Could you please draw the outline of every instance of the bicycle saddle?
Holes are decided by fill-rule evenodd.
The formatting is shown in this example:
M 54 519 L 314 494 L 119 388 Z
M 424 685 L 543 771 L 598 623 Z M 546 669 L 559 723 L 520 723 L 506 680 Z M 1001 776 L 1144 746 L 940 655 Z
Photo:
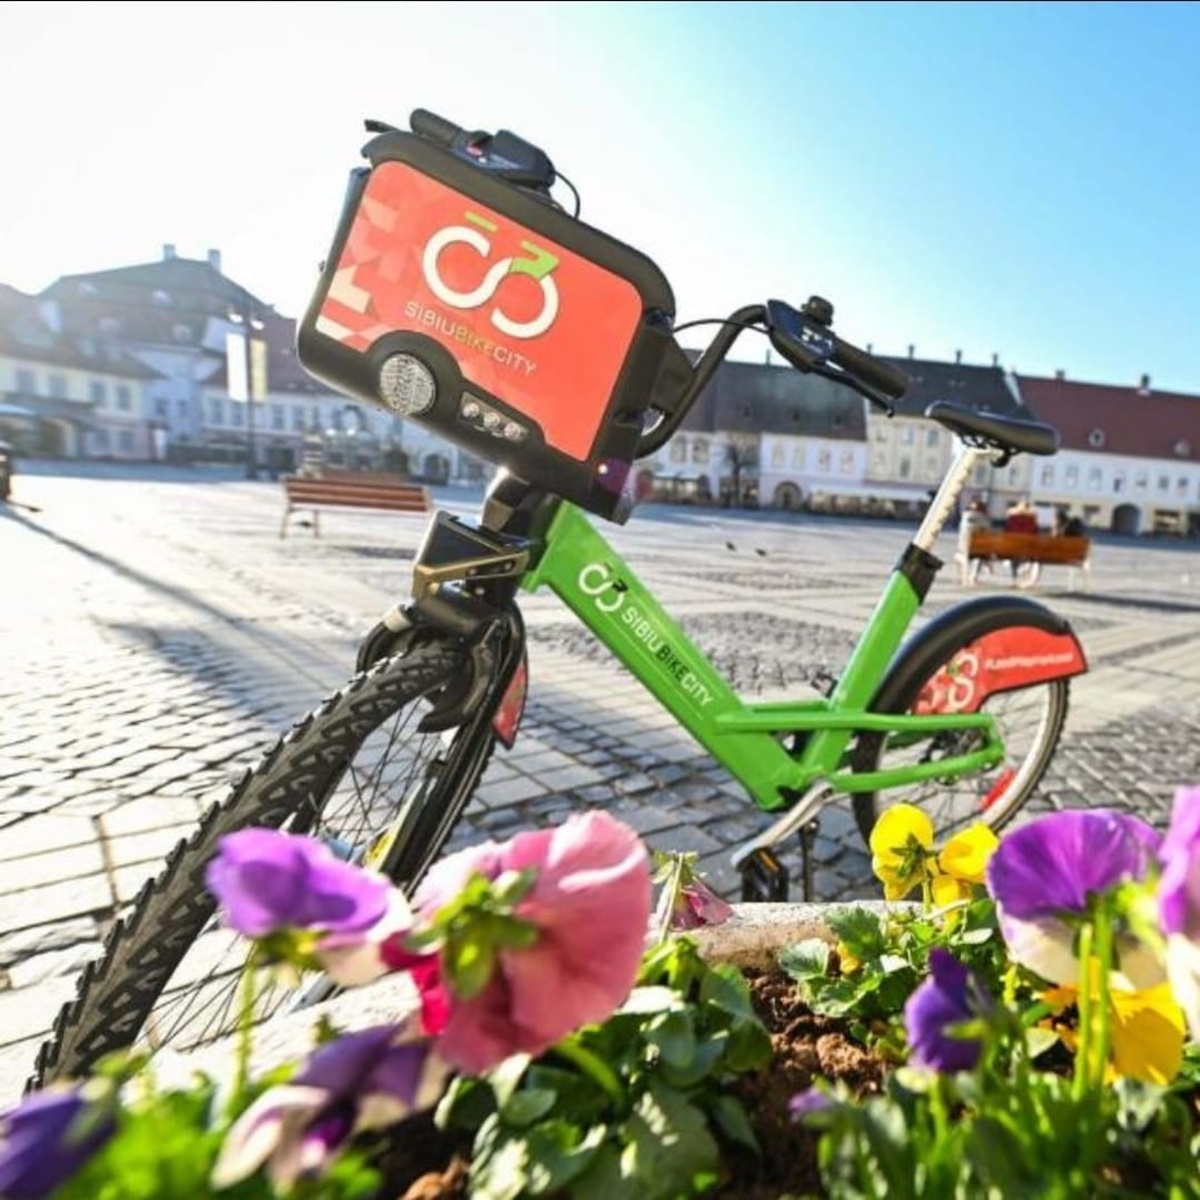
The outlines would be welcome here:
M 982 441 L 1009 452 L 1024 452 L 1036 455 L 1053 455 L 1058 451 L 1060 443 L 1058 429 L 1040 422 L 1028 421 L 978 411 L 944 401 L 935 401 L 926 408 L 925 417 L 936 421 L 964 439 Z

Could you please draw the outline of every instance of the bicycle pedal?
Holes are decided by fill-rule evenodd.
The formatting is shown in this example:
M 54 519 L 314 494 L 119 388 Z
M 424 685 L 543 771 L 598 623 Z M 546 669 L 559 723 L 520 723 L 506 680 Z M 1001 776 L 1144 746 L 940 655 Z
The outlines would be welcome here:
M 789 889 L 789 873 L 787 868 L 767 847 L 759 847 L 749 854 L 741 863 L 739 868 L 742 878 L 741 900 L 746 903 L 769 902 L 787 902 Z

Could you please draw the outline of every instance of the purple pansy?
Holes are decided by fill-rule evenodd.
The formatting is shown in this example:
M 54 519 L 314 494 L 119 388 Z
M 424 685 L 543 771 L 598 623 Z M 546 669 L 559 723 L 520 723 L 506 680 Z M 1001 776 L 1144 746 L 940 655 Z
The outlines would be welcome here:
M 1176 793 L 1169 827 L 1158 854 L 1161 871 L 1157 894 L 1161 927 L 1167 939 L 1166 968 L 1172 991 L 1185 1013 L 1193 1037 L 1200 1039 L 1200 787 L 1178 789 Z
M 1076 925 L 1089 911 L 1089 899 L 1126 882 L 1144 880 L 1159 846 L 1159 835 L 1147 824 L 1134 816 L 1103 809 L 1066 811 L 1043 816 L 1004 836 L 987 867 L 987 886 L 998 907 L 1001 928 L 1012 958 L 1054 983 L 1075 985 L 1080 971 L 1074 949 Z M 1134 988 L 1147 988 L 1161 981 L 1162 973 L 1153 955 L 1131 938 L 1121 937 L 1116 945 L 1119 967 Z
M 392 889 L 386 879 L 340 859 L 325 844 L 314 839 L 268 829 L 250 828 L 221 838 L 218 856 L 207 866 L 206 883 L 223 908 L 227 923 L 241 934 L 255 939 L 288 928 L 352 934 L 367 930 L 387 913 Z
M 789 1100 L 788 1108 L 789 1114 L 793 1120 L 801 1120 L 807 1116 L 826 1111 L 834 1107 L 836 1103 L 830 1095 L 815 1084 L 796 1094 Z
M 0 1116 L 0 1196 L 7 1200 L 42 1200 L 73 1176 L 111 1137 L 116 1127 L 112 1112 L 85 1097 L 80 1086 L 63 1089 L 48 1089 L 31 1095 L 15 1108 Z
M 946 1074 L 972 1070 L 982 1052 L 982 1041 L 977 1038 L 956 1036 L 955 1028 L 987 1014 L 992 1003 L 968 968 L 942 947 L 934 947 L 929 956 L 929 975 L 910 997 L 905 1007 L 905 1021 L 913 1061 L 919 1065 Z
M 216 1188 L 228 1187 L 250 1175 L 265 1163 L 275 1187 L 286 1190 L 302 1178 L 321 1174 L 346 1139 L 363 1130 L 381 1128 L 435 1103 L 439 1099 L 448 1070 L 427 1039 L 410 1040 L 407 1026 L 381 1026 L 345 1036 L 318 1049 L 290 1083 L 267 1090 L 243 1113 L 226 1137 L 211 1180 Z

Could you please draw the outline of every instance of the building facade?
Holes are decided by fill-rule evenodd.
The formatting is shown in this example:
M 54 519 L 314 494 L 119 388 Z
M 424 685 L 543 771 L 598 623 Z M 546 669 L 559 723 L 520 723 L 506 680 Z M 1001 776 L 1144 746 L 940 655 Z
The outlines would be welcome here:
M 1155 391 L 1145 375 L 1135 387 L 1075 382 L 1060 374 L 1054 378 L 1019 376 L 1016 385 L 1041 418 L 1060 430 L 1062 449 L 1054 458 L 1033 461 L 1032 490 L 1034 502 L 1079 514 L 1091 528 L 1126 534 L 1200 535 L 1200 396 Z

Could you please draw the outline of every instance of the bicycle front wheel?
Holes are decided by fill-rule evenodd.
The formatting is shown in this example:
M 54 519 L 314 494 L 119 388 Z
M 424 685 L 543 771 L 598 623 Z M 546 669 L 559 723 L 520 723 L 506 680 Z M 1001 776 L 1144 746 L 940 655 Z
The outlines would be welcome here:
M 983 675 L 996 647 L 1020 645 L 1023 638 L 1066 638 L 1077 649 L 1067 627 L 1042 609 L 1027 606 L 1035 614 L 1018 608 L 1009 613 L 981 606 L 945 624 L 934 639 L 906 654 L 896 663 L 871 706 L 873 712 L 894 714 L 979 711 L 993 716 L 1006 753 L 998 765 L 974 775 L 934 778 L 886 794 L 864 793 L 854 796 L 854 812 L 861 835 L 867 841 L 884 803 L 907 802 L 921 807 L 930 817 L 938 843 L 970 824 L 981 822 L 997 830 L 1011 820 L 1033 794 L 1051 761 L 1062 732 L 1068 708 L 1069 678 L 1065 675 L 1022 682 L 1019 674 L 999 681 L 1004 685 L 991 691 Z M 856 773 L 927 763 L 969 753 L 983 744 L 980 733 L 967 731 L 937 733 L 921 739 L 869 732 L 860 736 L 850 763 Z
M 300 722 L 210 810 L 194 834 L 173 851 L 162 874 L 144 886 L 129 916 L 113 926 L 102 958 L 84 969 L 76 998 L 61 1010 L 51 1038 L 41 1049 L 31 1086 L 85 1073 L 105 1054 L 130 1047 L 192 1049 L 228 1036 L 237 1021 L 239 979 L 247 951 L 246 943 L 217 923 L 215 901 L 205 887 L 205 871 L 224 835 L 253 825 L 280 828 L 322 837 L 341 855 L 385 869 L 403 887 L 410 890 L 440 852 L 477 785 L 494 745 L 489 727 L 472 723 L 444 734 L 422 733 L 417 728 L 445 689 L 455 686 L 468 669 L 466 652 L 457 642 L 426 643 L 359 675 Z M 254 1016 L 261 1021 L 296 995 L 280 987 L 260 995 Z

